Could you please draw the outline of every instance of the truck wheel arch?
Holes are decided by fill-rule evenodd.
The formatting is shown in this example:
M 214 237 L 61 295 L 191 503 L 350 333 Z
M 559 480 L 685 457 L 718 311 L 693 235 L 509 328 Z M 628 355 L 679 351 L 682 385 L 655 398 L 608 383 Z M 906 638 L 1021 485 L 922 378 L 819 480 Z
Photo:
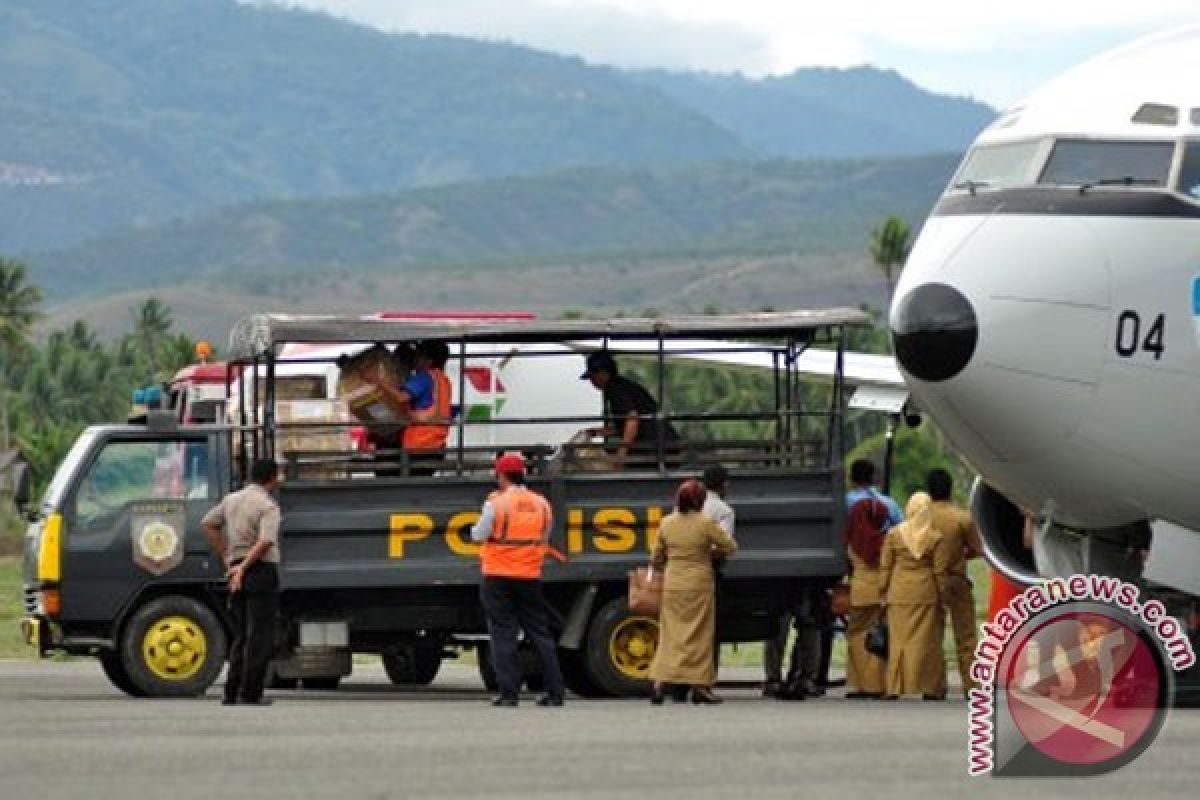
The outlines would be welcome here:
M 612 696 L 639 696 L 647 693 L 650 685 L 649 669 L 658 641 L 658 623 L 656 619 L 630 612 L 625 596 L 617 595 L 604 602 L 593 616 L 588 627 L 584 656 L 588 675 L 598 688 Z
M 142 599 L 124 619 L 116 637 L 117 655 L 130 684 L 138 693 L 148 696 L 201 696 L 215 681 L 225 661 L 228 641 L 225 625 L 209 604 L 192 595 L 165 593 Z

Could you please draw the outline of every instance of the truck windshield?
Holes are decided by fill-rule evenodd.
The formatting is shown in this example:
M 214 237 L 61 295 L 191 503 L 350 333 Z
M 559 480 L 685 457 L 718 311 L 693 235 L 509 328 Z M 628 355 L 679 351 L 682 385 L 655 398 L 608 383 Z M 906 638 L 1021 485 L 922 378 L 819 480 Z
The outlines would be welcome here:
M 1075 186 L 1097 186 L 1101 185 L 1153 187 L 1166 185 L 1176 143 L 1169 141 L 1114 141 L 1071 139 L 1060 139 L 1055 144 L 1038 183 Z
M 75 499 L 75 511 L 79 520 L 85 523 L 118 511 L 127 504 L 136 500 L 204 498 L 208 493 L 206 445 L 203 441 L 118 441 L 109 443 L 93 461 L 82 478 Z
M 72 480 L 77 473 L 85 457 L 90 450 L 96 435 L 95 431 L 87 428 L 77 439 L 55 473 L 43 497 L 43 507 L 55 510 L 61 510 L 65 497 L 66 492 Z

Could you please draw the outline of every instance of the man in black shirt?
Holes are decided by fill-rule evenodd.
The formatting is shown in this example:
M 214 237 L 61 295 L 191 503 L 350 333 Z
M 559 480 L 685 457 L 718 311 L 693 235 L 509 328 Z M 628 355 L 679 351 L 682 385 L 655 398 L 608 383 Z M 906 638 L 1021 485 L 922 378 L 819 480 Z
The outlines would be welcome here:
M 668 453 L 677 453 L 679 436 L 669 422 L 657 418 L 658 404 L 646 389 L 636 382 L 620 375 L 615 359 L 607 351 L 598 351 L 588 356 L 586 369 L 580 378 L 588 380 L 604 394 L 606 425 L 603 433 L 617 437 L 618 443 L 614 467 L 623 469 L 631 451 L 637 455 L 636 461 L 647 467 L 657 451 L 660 426 L 662 431 L 664 450 Z

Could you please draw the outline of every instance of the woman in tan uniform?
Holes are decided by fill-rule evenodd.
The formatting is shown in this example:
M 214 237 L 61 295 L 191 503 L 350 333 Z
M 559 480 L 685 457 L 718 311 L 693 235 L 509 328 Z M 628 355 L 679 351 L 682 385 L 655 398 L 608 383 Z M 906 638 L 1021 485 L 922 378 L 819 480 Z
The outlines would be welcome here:
M 847 516 L 847 554 L 851 565 L 850 584 L 850 607 L 846 627 L 847 653 L 847 698 L 878 698 L 885 692 L 885 661 L 866 650 L 865 643 L 867 634 L 882 616 L 882 595 L 880 589 L 880 557 L 889 520 L 888 509 L 880 499 L 865 496 L 851 507 Z
M 692 686 L 692 702 L 699 704 L 722 702 L 710 689 L 715 679 L 714 656 L 715 609 L 713 558 L 732 554 L 737 549 L 733 539 L 702 512 L 706 495 L 703 483 L 690 479 L 681 485 L 676 498 L 676 511 L 663 519 L 652 557 L 652 564 L 657 569 L 665 569 L 662 606 L 659 619 L 659 641 L 651 669 L 654 685 L 652 703 L 662 704 L 666 685 Z
M 885 602 L 888 627 L 888 658 L 886 682 L 888 697 L 919 694 L 929 700 L 943 700 L 945 667 L 941 649 L 943 625 L 943 600 L 947 595 L 947 557 L 945 548 L 937 546 L 942 536 L 933 526 L 932 501 L 928 494 L 919 491 L 911 497 L 906 508 L 906 521 L 892 529 L 886 536 L 880 563 L 880 588 Z

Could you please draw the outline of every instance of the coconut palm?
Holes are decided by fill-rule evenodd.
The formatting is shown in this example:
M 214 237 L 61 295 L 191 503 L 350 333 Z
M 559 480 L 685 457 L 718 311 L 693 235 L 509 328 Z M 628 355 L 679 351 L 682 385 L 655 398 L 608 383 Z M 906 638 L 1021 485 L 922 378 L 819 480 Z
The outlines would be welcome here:
M 908 256 L 911 246 L 911 231 L 909 225 L 898 216 L 889 216 L 882 224 L 871 232 L 870 250 L 873 260 L 882 272 L 887 283 L 889 303 L 901 270 Z
M 10 445 L 8 410 L 8 374 L 10 365 L 25 352 L 32 327 L 40 315 L 37 308 L 42 298 L 40 290 L 28 283 L 24 265 L 17 262 L 0 257 L 0 448 L 7 450 Z

